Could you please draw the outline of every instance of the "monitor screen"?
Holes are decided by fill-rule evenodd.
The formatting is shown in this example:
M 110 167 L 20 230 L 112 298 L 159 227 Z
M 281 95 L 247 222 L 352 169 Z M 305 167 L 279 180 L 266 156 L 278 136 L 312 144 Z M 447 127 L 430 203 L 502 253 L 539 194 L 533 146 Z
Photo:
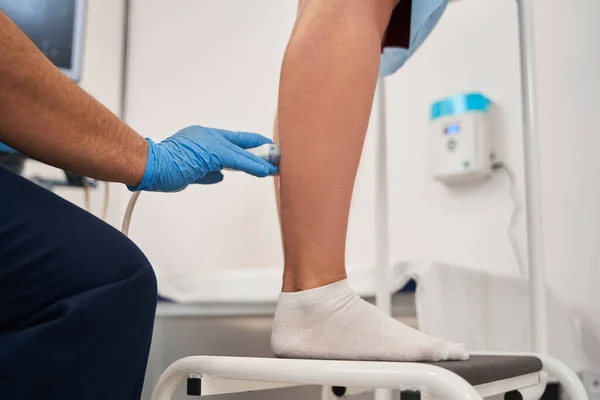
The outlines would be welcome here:
M 0 0 L 0 7 L 25 33 L 48 58 L 56 66 L 64 72 L 73 80 L 78 81 L 80 77 L 80 65 L 83 37 L 84 2 L 80 0 Z

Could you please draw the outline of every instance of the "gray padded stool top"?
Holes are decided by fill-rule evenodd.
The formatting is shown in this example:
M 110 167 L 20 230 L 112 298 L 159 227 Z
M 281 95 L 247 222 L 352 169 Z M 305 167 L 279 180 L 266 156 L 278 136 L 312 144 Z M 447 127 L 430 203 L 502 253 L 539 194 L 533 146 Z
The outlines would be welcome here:
M 542 362 L 537 357 L 529 356 L 472 356 L 468 361 L 449 361 L 430 363 L 429 364 L 444 368 L 453 372 L 460 376 L 473 386 L 479 385 L 520 376 L 541 371 L 543 367 Z

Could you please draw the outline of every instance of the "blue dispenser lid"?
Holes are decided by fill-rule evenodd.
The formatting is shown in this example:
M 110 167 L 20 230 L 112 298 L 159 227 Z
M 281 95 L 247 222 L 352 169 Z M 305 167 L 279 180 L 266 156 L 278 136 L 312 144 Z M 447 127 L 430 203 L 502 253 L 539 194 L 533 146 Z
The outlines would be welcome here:
M 444 117 L 458 115 L 470 112 L 483 112 L 487 113 L 489 109 L 490 101 L 487 97 L 479 93 L 467 93 L 449 97 L 433 103 L 431 107 L 431 119 L 433 120 Z

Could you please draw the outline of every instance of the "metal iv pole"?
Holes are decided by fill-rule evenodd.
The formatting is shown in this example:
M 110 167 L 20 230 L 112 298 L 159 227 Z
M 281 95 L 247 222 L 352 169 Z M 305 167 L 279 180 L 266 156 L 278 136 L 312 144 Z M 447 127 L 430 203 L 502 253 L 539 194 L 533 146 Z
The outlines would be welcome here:
M 529 294 L 532 342 L 533 351 L 540 354 L 547 354 L 548 350 L 547 325 L 547 309 L 543 229 L 541 177 L 540 167 L 541 163 L 539 139 L 537 127 L 537 94 L 535 78 L 535 54 L 533 20 L 533 0 L 516 0 L 518 17 L 521 79 L 521 92 L 524 148 L 524 172 L 527 240 L 528 246 Z
M 378 155 L 375 167 L 375 261 L 376 285 L 376 305 L 385 313 L 391 316 L 391 302 L 392 296 L 389 285 L 390 272 L 389 247 L 388 180 L 387 155 L 386 103 L 385 78 L 379 78 L 376 94 L 377 128 L 376 151 Z M 375 391 L 375 400 L 391 400 L 392 394 L 391 390 L 379 389 Z

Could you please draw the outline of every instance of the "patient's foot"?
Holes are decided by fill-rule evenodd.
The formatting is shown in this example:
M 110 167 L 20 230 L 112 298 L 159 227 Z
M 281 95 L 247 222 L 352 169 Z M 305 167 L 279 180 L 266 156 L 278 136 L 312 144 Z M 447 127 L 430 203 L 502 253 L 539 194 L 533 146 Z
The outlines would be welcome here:
M 463 345 L 440 340 L 424 334 L 397 321 L 362 299 L 350 289 L 346 279 L 335 283 L 314 289 L 293 293 L 282 293 L 278 302 L 272 336 L 272 348 L 276 356 L 287 358 L 350 360 L 407 361 L 467 360 L 469 356 Z

